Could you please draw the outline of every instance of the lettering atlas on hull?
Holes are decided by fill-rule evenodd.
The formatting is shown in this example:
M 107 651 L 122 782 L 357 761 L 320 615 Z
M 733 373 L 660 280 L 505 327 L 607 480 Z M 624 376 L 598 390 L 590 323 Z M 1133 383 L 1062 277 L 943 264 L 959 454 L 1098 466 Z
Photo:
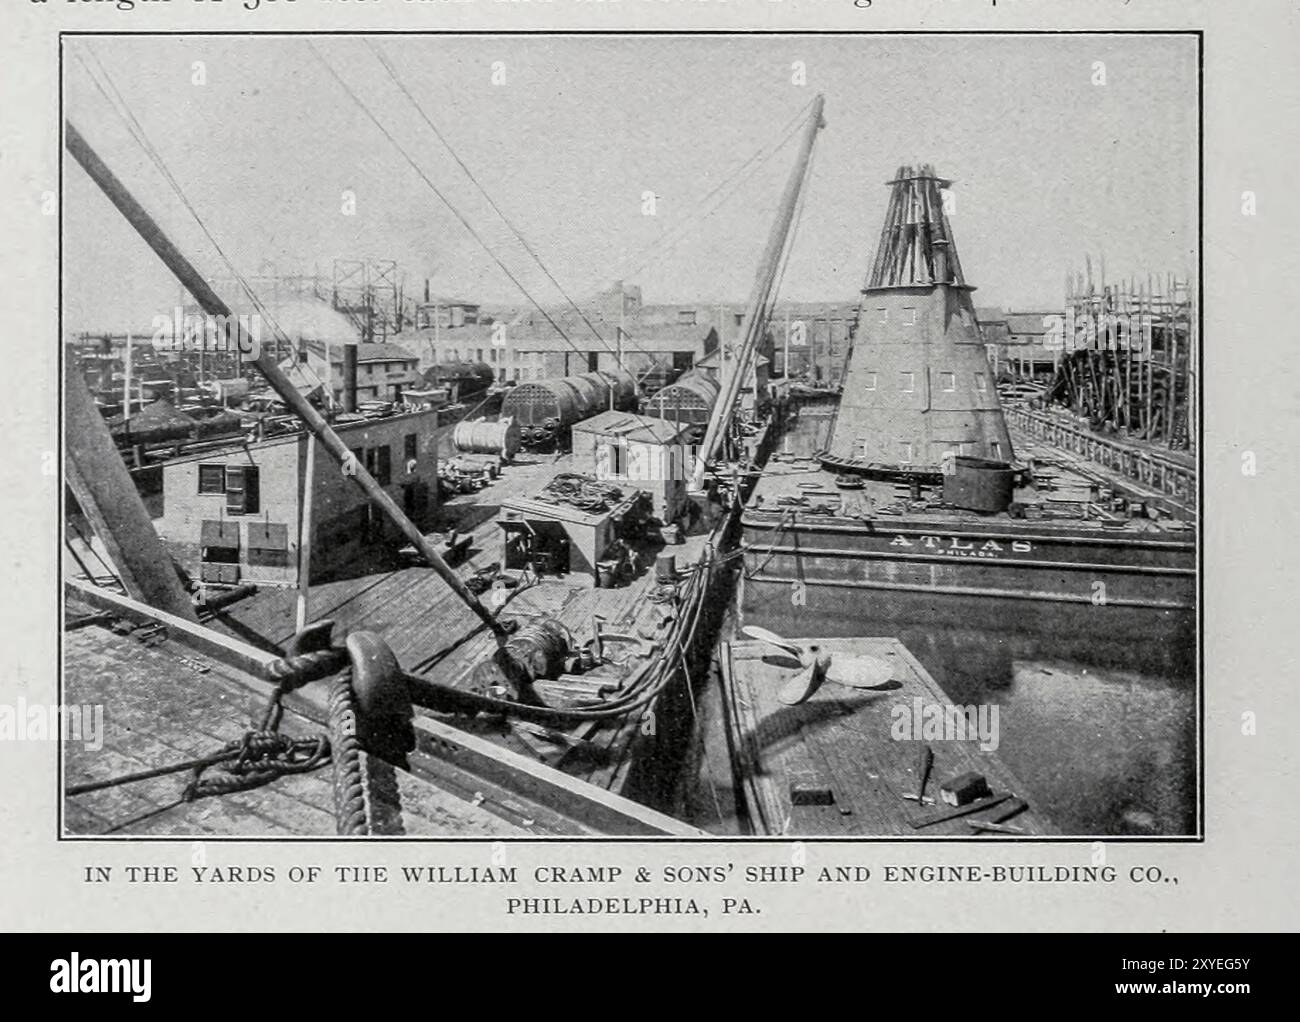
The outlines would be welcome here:
M 977 546 L 975 540 L 963 541 L 957 537 L 944 537 L 933 535 L 923 535 L 911 540 L 897 533 L 889 545 L 893 547 L 911 547 L 919 545 L 930 551 L 954 554 L 960 556 L 996 556 L 1004 552 L 1009 541 L 987 540 Z M 1010 550 L 1015 553 L 1032 553 L 1032 541 L 1014 540 L 1009 542 Z

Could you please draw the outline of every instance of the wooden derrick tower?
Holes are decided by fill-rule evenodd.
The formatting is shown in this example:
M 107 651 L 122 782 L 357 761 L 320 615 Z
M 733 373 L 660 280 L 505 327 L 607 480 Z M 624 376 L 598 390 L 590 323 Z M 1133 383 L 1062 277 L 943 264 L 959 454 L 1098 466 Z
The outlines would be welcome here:
M 894 181 L 876 256 L 865 285 L 839 407 L 823 462 L 833 470 L 891 475 L 940 473 L 947 453 L 1010 463 L 1014 455 L 975 315 L 970 286 L 966 283 L 943 204 L 942 190 L 952 183 L 938 177 L 931 166 L 900 167 Z

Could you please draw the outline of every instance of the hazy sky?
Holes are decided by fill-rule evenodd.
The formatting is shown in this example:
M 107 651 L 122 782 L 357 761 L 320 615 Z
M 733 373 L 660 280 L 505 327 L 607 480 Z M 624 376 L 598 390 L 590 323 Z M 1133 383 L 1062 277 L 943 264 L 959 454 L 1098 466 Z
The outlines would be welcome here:
M 953 233 L 978 305 L 1059 306 L 1066 270 L 1105 253 L 1108 277 L 1194 268 L 1196 237 L 1196 56 L 1192 38 L 1101 36 L 569 37 L 376 37 L 425 110 L 572 297 L 587 296 L 621 276 L 642 286 L 646 301 L 744 300 L 794 152 L 793 142 L 701 207 L 709 192 L 759 150 L 769 148 L 818 90 L 826 95 L 826 119 L 782 296 L 801 300 L 854 301 L 875 249 L 893 172 L 900 164 L 928 162 L 957 183 Z M 222 248 L 241 273 L 326 271 L 336 257 L 395 258 L 403 265 L 412 292 L 428 274 L 437 293 L 524 304 L 525 300 L 298 38 L 109 38 L 69 40 L 65 61 L 67 115 L 205 273 L 224 273 L 219 257 L 72 53 L 92 50 Z M 65 315 L 68 328 L 144 326 L 176 303 L 175 281 L 71 160 L 65 160 Z M 314 43 L 544 305 L 561 300 L 358 37 L 321 37 Z M 657 215 L 642 215 L 642 192 L 658 194 Z M 790 83 L 795 60 L 806 65 L 807 85 Z M 356 215 L 342 214 L 344 191 L 356 193 Z M 192 84 L 195 60 L 204 62 L 206 84 Z M 1105 62 L 1106 85 L 1093 85 L 1096 61 Z M 492 84 L 494 62 L 504 63 L 505 84 Z M 730 198 L 706 220 L 700 215 L 724 195 Z

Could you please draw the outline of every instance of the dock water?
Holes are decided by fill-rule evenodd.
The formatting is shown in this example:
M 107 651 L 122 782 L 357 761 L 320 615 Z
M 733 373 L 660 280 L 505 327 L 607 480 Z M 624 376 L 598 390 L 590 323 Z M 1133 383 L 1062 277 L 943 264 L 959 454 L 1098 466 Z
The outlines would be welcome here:
M 785 635 L 815 633 L 828 636 L 888 635 L 899 638 L 955 704 L 996 703 L 1001 709 L 1004 733 L 999 755 L 1038 797 L 1037 803 L 1061 834 L 1194 835 L 1197 831 L 1197 618 L 1195 606 L 1133 607 L 1087 601 L 1064 602 L 917 589 L 845 589 L 808 584 L 796 588 L 797 575 L 766 579 L 775 561 L 747 563 L 737 624 L 758 625 Z M 1023 445 L 1061 482 L 1055 496 L 1086 499 L 1088 475 L 1133 490 L 1133 481 L 1039 441 L 1025 438 Z M 828 427 L 830 409 L 806 408 L 786 447 L 791 457 L 810 456 Z M 1172 518 L 1162 520 L 1167 535 L 1194 545 L 1195 530 Z

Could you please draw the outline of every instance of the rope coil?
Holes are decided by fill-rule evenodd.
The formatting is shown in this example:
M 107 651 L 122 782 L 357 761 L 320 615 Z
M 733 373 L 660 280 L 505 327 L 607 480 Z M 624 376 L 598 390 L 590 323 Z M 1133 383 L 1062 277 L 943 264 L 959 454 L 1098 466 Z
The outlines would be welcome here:
M 182 793 L 182 801 L 191 802 L 199 798 L 255 789 L 285 775 L 305 773 L 316 769 L 330 757 L 331 748 L 329 739 L 323 735 L 312 738 L 294 739 L 274 731 L 249 731 L 240 739 L 229 743 L 206 764 L 191 767 L 191 776 Z M 205 776 L 205 770 L 218 767 L 219 772 Z

